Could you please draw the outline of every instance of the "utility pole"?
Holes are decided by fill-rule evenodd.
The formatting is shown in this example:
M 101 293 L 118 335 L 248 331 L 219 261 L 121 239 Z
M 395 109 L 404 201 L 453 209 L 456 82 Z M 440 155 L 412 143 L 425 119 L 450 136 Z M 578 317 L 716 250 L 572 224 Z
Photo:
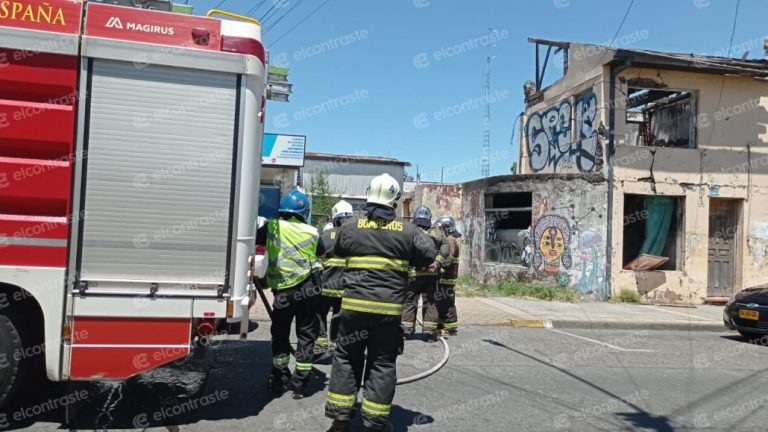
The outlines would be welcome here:
M 490 163 L 489 159 L 490 155 L 490 94 L 491 66 L 492 52 L 491 50 L 492 44 L 489 43 L 487 49 L 487 54 L 484 78 L 484 98 L 485 104 L 484 125 L 482 151 L 482 177 L 488 177 L 490 172 Z M 493 32 L 492 28 L 488 28 L 489 40 Z

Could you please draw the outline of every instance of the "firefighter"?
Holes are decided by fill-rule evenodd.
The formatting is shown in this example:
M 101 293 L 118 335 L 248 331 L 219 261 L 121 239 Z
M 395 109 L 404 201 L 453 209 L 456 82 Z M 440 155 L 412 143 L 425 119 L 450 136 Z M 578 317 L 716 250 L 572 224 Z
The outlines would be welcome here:
M 401 321 L 405 338 L 414 335 L 418 303 L 418 298 L 422 298 L 423 308 L 424 328 L 428 333 L 437 332 L 437 306 L 431 301 L 437 288 L 437 278 L 440 267 L 444 260 L 448 258 L 450 251 L 450 246 L 446 237 L 438 227 L 432 227 L 432 213 L 428 206 L 419 206 L 414 213 L 413 223 L 426 232 L 434 241 L 437 254 L 436 261 L 426 267 L 417 268 L 411 267 L 409 277 L 409 286 L 405 296 L 405 301 Z
M 293 399 L 302 399 L 313 367 L 314 345 L 318 330 L 316 311 L 320 300 L 320 290 L 317 275 L 322 268 L 317 258 L 318 253 L 322 253 L 318 230 L 305 222 L 310 209 L 310 200 L 301 190 L 293 190 L 282 199 L 279 208 L 279 218 L 270 220 L 267 225 L 266 246 L 269 263 L 267 274 L 267 284 L 273 291 L 274 299 L 271 330 L 272 342 L 273 366 L 269 380 L 270 390 L 278 397 L 288 390 L 288 384 L 293 385 Z M 297 348 L 294 354 L 296 361 L 295 372 L 291 375 L 289 367 L 291 348 L 289 339 L 291 327 L 294 317 L 296 322 Z
M 372 179 L 367 194 L 365 216 L 355 218 L 341 226 L 335 248 L 335 256 L 347 258 L 347 265 L 343 277 L 345 289 L 338 319 L 339 327 L 326 407 L 326 416 L 335 419 L 329 432 L 349 430 L 349 422 L 355 414 L 359 387 L 364 386 L 361 410 L 364 424 L 368 431 L 392 431 L 389 418 L 396 385 L 396 360 L 403 348 L 402 330 L 400 320 L 408 279 L 409 266 L 424 267 L 434 262 L 436 255 L 433 241 L 423 231 L 412 224 L 396 217 L 396 203 L 400 196 L 400 184 L 386 173 Z
M 336 242 L 339 228 L 353 216 L 353 207 L 348 201 L 341 200 L 332 207 L 332 227 L 323 231 L 319 237 L 325 254 L 321 257 L 324 269 L 322 276 L 322 297 L 320 306 L 318 310 L 319 334 L 316 344 L 316 348 L 325 348 L 331 346 L 337 333 L 338 326 L 335 319 L 331 322 L 330 341 L 328 337 L 327 316 L 331 309 L 334 316 L 338 314 L 341 306 L 341 299 L 344 289 L 341 278 L 345 264 L 345 259 L 336 257 L 334 253 L 334 246 Z
M 458 321 L 455 298 L 455 287 L 458 275 L 460 244 L 459 239 L 462 235 L 456 230 L 454 218 L 448 216 L 444 216 L 439 219 L 437 223 L 440 227 L 446 236 L 450 245 L 450 250 L 449 257 L 446 261 L 438 280 L 438 288 L 433 301 L 437 304 L 438 314 L 438 329 L 442 330 L 443 335 L 456 336 L 458 329 Z

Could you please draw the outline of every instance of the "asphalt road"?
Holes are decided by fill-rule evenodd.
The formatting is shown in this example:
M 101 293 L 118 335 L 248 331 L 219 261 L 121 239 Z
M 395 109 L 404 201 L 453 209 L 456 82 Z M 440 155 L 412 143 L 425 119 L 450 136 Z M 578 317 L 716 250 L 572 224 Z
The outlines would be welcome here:
M 690 430 L 765 431 L 768 423 L 768 346 L 749 344 L 731 333 L 693 332 L 523 329 L 490 327 L 462 328 L 459 336 L 449 340 L 453 352 L 448 366 L 429 379 L 398 388 L 392 418 L 397 431 L 463 431 L 647 430 L 667 431 Z M 310 397 L 296 402 L 287 395 L 275 400 L 265 391 L 265 379 L 271 363 L 266 325 L 252 333 L 249 342 L 224 341 L 210 351 L 207 358 L 171 368 L 164 368 L 142 379 L 114 385 L 69 384 L 34 387 L 35 395 L 0 414 L 0 427 L 7 429 L 49 430 L 67 428 L 74 430 L 114 430 L 133 429 L 199 431 L 326 431 L 330 421 L 323 416 L 325 386 L 331 365 L 319 363 Z M 441 358 L 441 345 L 409 340 L 399 368 L 402 377 L 427 369 Z

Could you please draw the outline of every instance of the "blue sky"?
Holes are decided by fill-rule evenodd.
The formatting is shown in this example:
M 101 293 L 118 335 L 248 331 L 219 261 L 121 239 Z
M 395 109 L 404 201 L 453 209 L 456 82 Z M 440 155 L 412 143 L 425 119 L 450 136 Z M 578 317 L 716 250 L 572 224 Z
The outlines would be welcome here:
M 441 168 L 445 168 L 445 182 L 458 182 L 479 178 L 484 110 L 478 99 L 483 95 L 483 73 L 488 43 L 483 38 L 490 27 L 496 29 L 493 61 L 491 119 L 491 174 L 506 174 L 518 155 L 517 136 L 510 146 L 515 117 L 524 109 L 522 86 L 525 81 L 534 79 L 535 62 L 533 45 L 526 42 L 528 37 L 607 44 L 616 31 L 630 0 L 333 0 L 277 43 L 272 43 L 324 0 L 304 0 L 272 29 L 268 28 L 275 18 L 265 20 L 264 42 L 275 62 L 289 65 L 294 91 L 290 103 L 272 102 L 267 108 L 266 132 L 307 135 L 308 151 L 396 157 L 414 164 L 408 171 L 415 176 L 417 164 L 424 180 L 440 180 Z M 728 48 L 736 0 L 636 0 L 618 37 L 624 46 L 668 51 L 725 55 Z M 762 38 L 768 34 L 768 5 L 765 0 L 742 0 L 732 51 L 738 57 L 748 48 L 750 58 L 763 57 Z M 221 8 L 242 13 L 253 7 L 254 1 L 228 0 Z M 189 0 L 199 14 L 216 5 L 219 0 Z M 280 0 L 277 18 L 301 0 Z M 262 17 L 274 0 L 268 0 L 253 16 Z M 561 70 L 550 67 L 554 77 Z

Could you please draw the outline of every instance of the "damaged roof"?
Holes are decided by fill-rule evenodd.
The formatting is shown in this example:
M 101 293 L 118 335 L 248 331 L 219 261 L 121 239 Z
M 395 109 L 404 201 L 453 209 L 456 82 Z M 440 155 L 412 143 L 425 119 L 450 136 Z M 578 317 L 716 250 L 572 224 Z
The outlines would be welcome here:
M 596 47 L 602 54 L 609 50 L 614 52 L 612 57 L 607 56 L 603 64 L 613 64 L 628 67 L 648 67 L 722 74 L 738 75 L 762 78 L 768 78 L 768 59 L 743 59 L 705 55 L 667 52 L 639 49 L 629 49 L 600 45 L 529 38 L 528 42 L 565 49 L 570 49 L 572 44 L 576 45 Z

